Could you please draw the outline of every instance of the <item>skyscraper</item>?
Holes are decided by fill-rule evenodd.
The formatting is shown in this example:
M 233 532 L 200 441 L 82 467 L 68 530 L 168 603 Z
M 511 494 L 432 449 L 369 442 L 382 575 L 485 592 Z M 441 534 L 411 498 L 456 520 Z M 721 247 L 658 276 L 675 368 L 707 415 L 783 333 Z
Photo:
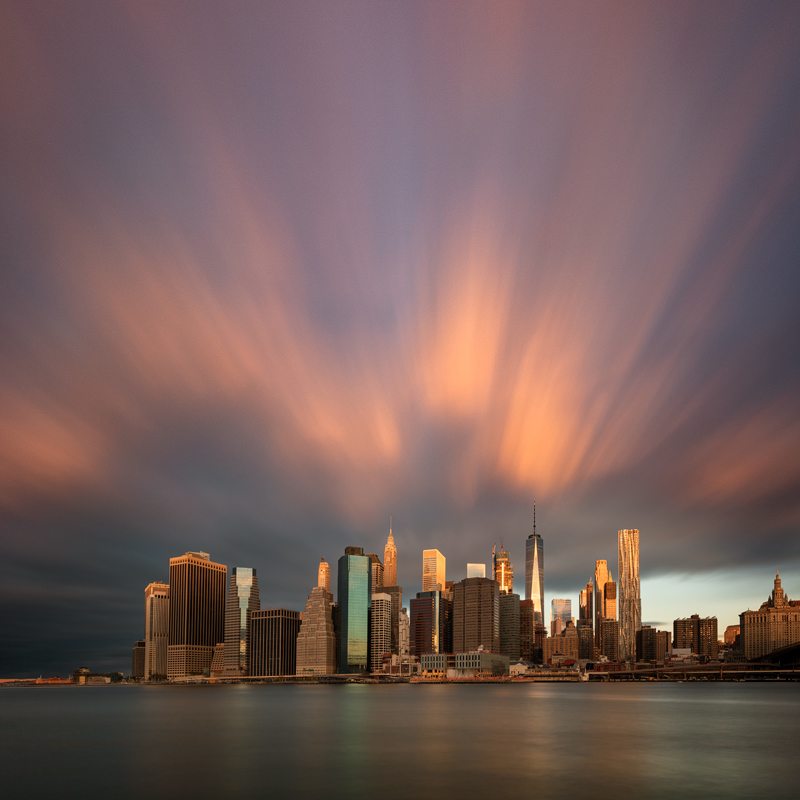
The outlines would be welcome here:
M 224 651 L 224 675 L 250 675 L 249 668 L 250 645 L 249 638 L 249 621 L 253 612 L 260 610 L 260 601 L 256 571 L 252 568 L 234 567 L 231 572 L 225 618 Z
M 200 552 L 188 552 L 183 556 L 170 559 L 169 574 L 170 599 L 169 606 L 169 628 L 167 654 L 167 674 L 169 678 L 181 678 L 191 675 L 199 675 L 210 668 L 215 644 L 223 640 L 225 624 L 225 597 L 227 566 L 210 561 L 210 555 Z
M 390 654 L 391 650 L 392 618 L 391 612 L 392 608 L 392 599 L 389 594 L 378 592 L 372 595 L 369 617 L 369 663 L 371 672 L 377 672 L 382 670 L 383 660 L 384 655 Z
M 398 655 L 402 658 L 410 656 L 410 620 L 407 609 L 403 607 L 400 612 L 399 619 L 399 636 Z
M 605 585 L 611 579 L 606 560 L 597 560 L 593 583 L 595 624 L 594 623 L 595 643 L 598 649 L 602 649 L 602 623 L 605 618 Z
M 395 586 L 397 583 L 397 551 L 392 533 L 391 524 L 391 517 L 390 520 L 390 529 L 384 552 L 384 583 L 388 586 Z
M 152 678 L 164 680 L 167 675 L 167 652 L 169 628 L 169 586 L 161 582 L 153 582 L 148 585 L 145 590 L 145 657 L 143 677 L 146 681 Z
M 533 531 L 526 541 L 526 562 L 525 583 L 526 600 L 532 600 L 534 605 L 534 618 L 535 624 L 541 626 L 545 625 L 544 608 L 544 568 L 543 541 L 536 531 L 535 508 L 534 503 L 534 512 Z
M 296 669 L 298 675 L 328 675 L 336 672 L 336 639 L 329 591 L 322 585 L 317 585 L 309 594 L 296 643 Z
M 579 600 L 579 620 L 588 621 L 588 627 L 593 628 L 593 586 L 591 582 L 586 584 L 585 589 L 580 591 Z
M 553 599 L 551 602 L 551 636 L 560 635 L 565 630 L 568 623 L 572 621 L 571 606 L 571 599 Z
M 384 568 L 377 554 L 368 554 L 367 556 L 370 560 L 371 577 L 370 590 L 371 594 L 376 592 L 384 585 Z
M 339 668 L 342 673 L 351 673 L 364 672 L 368 666 L 368 621 L 370 602 L 371 564 L 370 559 L 364 555 L 362 547 L 346 547 L 344 555 L 338 560 L 338 598 L 340 625 L 339 634 Z
M 635 529 L 625 529 L 618 532 L 619 576 L 618 590 L 619 602 L 619 634 L 620 638 L 619 655 L 620 659 L 626 661 L 634 660 L 636 652 L 636 634 L 641 628 L 641 603 L 639 573 L 639 531 Z
M 416 598 L 410 599 L 410 650 L 412 655 L 419 656 L 430 653 L 446 653 L 452 651 L 451 621 L 452 617 L 452 603 L 443 591 L 436 590 L 417 593 Z
M 402 587 L 396 586 L 384 586 L 378 591 L 390 595 L 392 601 L 391 614 L 392 633 L 391 644 L 391 654 L 399 654 L 399 621 L 402 605 L 403 592 Z
M 422 589 L 423 592 L 438 590 L 444 590 L 446 581 L 446 560 L 443 554 L 436 549 L 428 549 L 423 551 L 423 566 Z
M 499 586 L 496 581 L 485 578 L 467 578 L 454 585 L 453 616 L 453 653 L 462 653 L 474 650 L 482 645 L 486 651 L 499 654 L 500 642 L 500 625 Z
M 520 598 L 518 594 L 505 592 L 501 592 L 499 598 L 500 620 L 500 653 L 507 656 L 513 661 L 519 659 L 521 655 L 520 644 Z
M 145 662 L 145 639 L 136 641 L 132 650 L 132 659 L 131 678 L 144 678 Z
M 500 552 L 496 551 L 496 545 L 493 546 L 492 557 L 492 578 L 499 583 L 501 593 L 513 593 L 513 568 L 510 562 L 510 554 L 504 548 L 502 542 Z
M 318 586 L 324 587 L 330 593 L 330 566 L 321 556 L 318 572 Z

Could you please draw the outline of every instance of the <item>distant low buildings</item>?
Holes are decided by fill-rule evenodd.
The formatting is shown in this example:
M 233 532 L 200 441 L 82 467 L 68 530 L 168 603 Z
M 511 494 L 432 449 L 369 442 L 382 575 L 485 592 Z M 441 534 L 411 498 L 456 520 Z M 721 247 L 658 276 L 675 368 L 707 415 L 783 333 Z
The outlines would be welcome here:
M 740 614 L 740 647 L 745 658 L 750 659 L 757 658 L 784 647 L 800 642 L 800 601 L 792 601 L 787 598 L 782 588 L 779 574 L 776 573 L 773 592 L 757 611 L 747 611 Z

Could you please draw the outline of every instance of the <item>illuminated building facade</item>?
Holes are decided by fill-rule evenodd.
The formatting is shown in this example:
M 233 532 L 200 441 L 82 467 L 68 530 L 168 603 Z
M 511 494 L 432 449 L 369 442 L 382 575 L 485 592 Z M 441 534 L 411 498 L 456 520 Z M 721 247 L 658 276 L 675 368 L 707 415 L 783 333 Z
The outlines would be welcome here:
M 167 654 L 167 676 L 172 679 L 201 674 L 210 667 L 215 645 L 224 639 L 227 566 L 211 562 L 208 553 L 188 552 L 183 556 L 170 559 L 169 574 L 170 599 L 169 610 L 169 628 Z
M 393 537 L 391 527 L 391 520 L 390 523 L 390 529 L 384 552 L 384 581 L 386 585 L 393 586 L 397 585 L 397 551 Z
M 533 531 L 526 540 L 525 583 L 525 599 L 533 601 L 535 624 L 540 625 L 545 625 L 544 606 L 544 566 L 543 541 L 541 537 L 536 531 L 535 514 L 535 509 Z
M 330 566 L 321 556 L 318 572 L 318 586 L 324 587 L 330 593 Z
M 250 652 L 250 676 L 276 676 L 295 675 L 297 668 L 297 641 L 301 626 L 301 616 L 299 612 L 285 609 L 268 609 L 255 611 L 251 614 L 249 628 Z
M 467 563 L 467 578 L 486 578 L 486 568 L 485 564 L 475 563 Z
M 464 652 L 475 650 L 482 645 L 487 652 L 500 653 L 500 629 L 499 586 L 496 581 L 484 578 L 468 578 L 454 584 L 453 615 L 453 652 Z
M 593 583 L 594 607 L 594 618 L 595 644 L 598 649 L 602 649 L 602 622 L 606 618 L 605 597 L 605 584 L 613 579 L 608 569 L 606 560 L 597 560 Z
M 369 622 L 369 663 L 371 672 L 382 671 L 384 655 L 391 655 L 392 623 L 392 599 L 390 595 L 385 593 L 373 593 L 371 600 Z
M 694 654 L 707 657 L 712 660 L 717 660 L 719 647 L 718 638 L 718 625 L 716 617 L 701 618 L 696 614 L 688 618 L 676 619 L 673 624 L 673 640 L 675 649 L 688 649 Z
M 164 680 L 167 676 L 167 653 L 169 630 L 169 586 L 161 582 L 152 582 L 145 588 L 145 658 L 143 676 L 145 680 L 156 679 Z
M 780 576 L 776 573 L 773 592 L 758 611 L 746 611 L 740 615 L 740 647 L 745 658 L 750 659 L 766 655 L 778 649 L 800 642 L 800 601 L 790 601 L 782 588 Z
M 336 672 L 336 638 L 333 621 L 332 607 L 329 591 L 322 585 L 313 588 L 308 597 L 296 643 L 296 670 L 298 675 L 328 675 Z
M 370 590 L 371 594 L 376 592 L 384 585 L 384 568 L 377 554 L 368 554 L 367 556 L 370 560 L 371 577 Z
M 619 633 L 620 637 L 619 648 L 619 658 L 624 661 L 635 660 L 636 632 L 641 629 L 641 602 L 639 572 L 639 529 L 625 529 L 618 532 L 618 563 Z
M 436 549 L 423 550 L 423 563 L 422 592 L 444 590 L 446 582 L 446 560 L 443 554 Z
M 260 610 L 260 602 L 256 569 L 235 566 L 231 571 L 225 620 L 225 650 L 223 675 L 249 675 L 249 624 L 251 613 Z
M 509 552 L 504 550 L 502 543 L 500 551 L 496 551 L 496 546 L 493 547 L 492 556 L 492 578 L 498 582 L 501 594 L 506 593 L 513 593 L 513 568 L 510 561 L 510 556 Z
M 543 659 L 544 663 L 549 664 L 556 660 L 579 659 L 580 655 L 579 637 L 574 624 L 571 620 L 562 633 L 556 636 L 548 637 L 543 641 Z
M 360 547 L 347 547 L 344 554 L 338 561 L 338 599 L 340 624 L 339 637 L 339 670 L 343 673 L 357 673 L 366 671 L 368 667 L 368 623 L 370 602 L 371 562 Z
M 407 609 L 402 607 L 399 616 L 399 643 L 398 656 L 401 658 L 407 658 L 410 654 L 410 618 Z
M 579 594 L 579 620 L 584 621 L 588 621 L 590 628 L 593 628 L 593 587 L 592 583 L 587 583 L 585 588 Z
M 571 606 L 571 599 L 553 599 L 551 602 L 551 636 L 560 635 L 566 628 L 568 623 L 572 621 Z

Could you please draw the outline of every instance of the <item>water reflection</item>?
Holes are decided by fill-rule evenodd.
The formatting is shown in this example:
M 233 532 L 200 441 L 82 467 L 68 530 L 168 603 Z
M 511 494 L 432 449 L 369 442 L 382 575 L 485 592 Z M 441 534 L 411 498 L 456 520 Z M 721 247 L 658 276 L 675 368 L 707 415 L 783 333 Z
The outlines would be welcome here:
M 254 797 L 390 798 L 517 795 L 538 797 L 672 797 L 688 786 L 696 797 L 796 797 L 794 751 L 800 736 L 800 686 L 787 684 L 691 684 L 470 686 L 273 686 L 92 688 L 82 689 L 3 689 L 0 693 L 0 759 L 5 797 L 141 797 L 151 792 L 204 798 L 246 793 Z

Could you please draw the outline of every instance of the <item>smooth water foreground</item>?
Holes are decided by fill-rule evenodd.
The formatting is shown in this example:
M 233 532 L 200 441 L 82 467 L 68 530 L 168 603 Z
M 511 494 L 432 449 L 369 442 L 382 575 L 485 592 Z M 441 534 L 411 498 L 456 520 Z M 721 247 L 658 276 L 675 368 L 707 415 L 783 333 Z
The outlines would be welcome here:
M 157 792 L 162 797 L 304 797 L 335 798 L 498 797 L 563 798 L 646 797 L 795 798 L 800 796 L 800 683 L 639 683 L 621 684 L 430 685 L 255 686 L 14 688 L 0 690 L 0 761 L 2 798 L 73 797 L 141 798 Z

